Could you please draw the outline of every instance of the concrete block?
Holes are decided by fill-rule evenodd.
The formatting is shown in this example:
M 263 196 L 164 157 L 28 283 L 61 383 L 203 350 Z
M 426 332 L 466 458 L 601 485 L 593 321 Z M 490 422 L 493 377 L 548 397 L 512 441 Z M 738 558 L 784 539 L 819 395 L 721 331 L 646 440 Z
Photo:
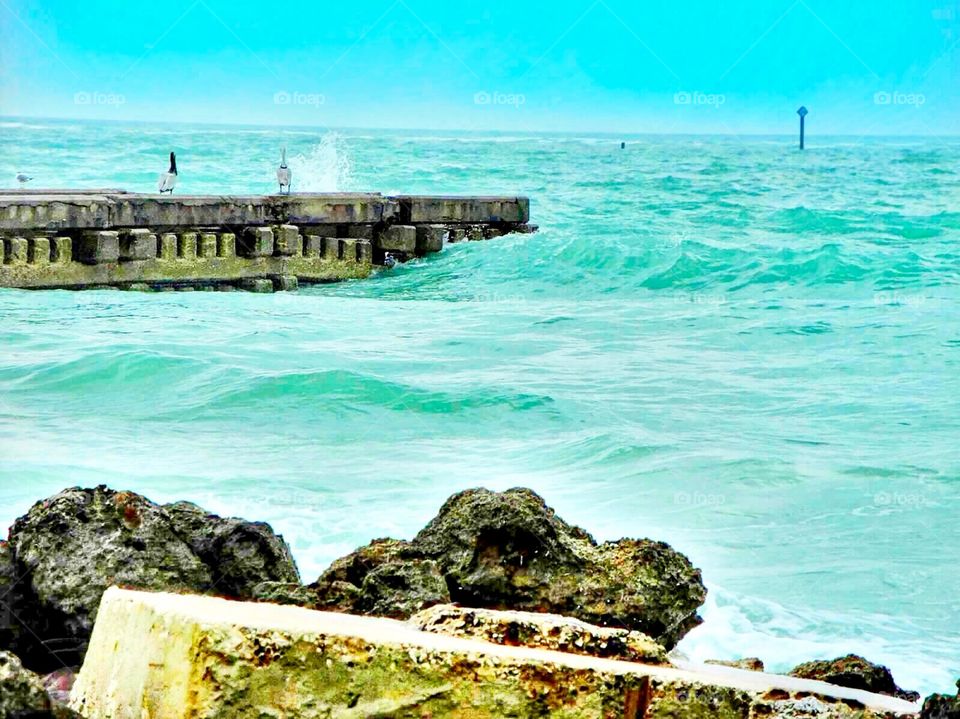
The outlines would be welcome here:
M 295 256 L 302 253 L 301 246 L 301 240 L 298 227 L 294 225 L 281 225 L 276 229 L 275 238 L 275 254 L 287 256 Z
M 371 224 L 350 224 L 346 226 L 346 237 L 351 238 L 372 240 L 374 237 L 374 226 Z
M 446 227 L 442 225 L 422 225 L 416 227 L 416 253 L 420 256 L 441 251 L 446 233 Z
M 245 229 L 239 240 L 239 250 L 242 255 L 246 257 L 265 257 L 272 256 L 274 251 L 274 234 L 272 228 L 268 227 L 250 227 Z
M 834 719 L 863 719 L 867 717 L 916 716 L 916 706 L 897 698 L 824 683 L 764 673 L 683 663 L 680 668 L 594 657 L 527 646 L 513 646 L 422 631 L 406 623 L 390 619 L 323 612 L 264 603 L 234 602 L 206 596 L 137 592 L 111 587 L 104 593 L 84 663 L 71 694 L 70 707 L 87 719 L 238 719 L 276 717 L 287 719 L 364 719 L 368 718 L 499 719 L 506 717 L 556 719 L 628 719 L 790 717 L 817 715 Z
M 276 291 L 296 291 L 298 288 L 298 277 L 291 275 L 281 275 L 273 278 L 273 286 Z
M 5 256 L 6 252 L 5 247 L 5 240 L 0 236 L 0 265 L 3 265 L 5 262 Z M 2 608 L 0 608 L 0 611 L 2 611 Z
M 159 258 L 162 260 L 176 260 L 178 253 L 178 239 L 175 233 L 164 233 L 159 240 Z
M 157 237 L 149 229 L 139 228 L 123 231 L 120 235 L 120 259 L 124 261 L 133 261 L 155 259 L 157 255 Z
M 37 237 L 28 241 L 28 260 L 30 264 L 39 265 L 44 265 L 49 264 L 51 256 L 50 239 L 45 237 Z
M 269 279 L 263 278 L 248 278 L 240 281 L 238 284 L 240 288 L 246 291 L 256 293 L 272 293 L 274 290 L 273 282 Z
M 353 263 L 357 261 L 357 244 L 358 240 L 350 238 L 341 239 L 341 259 L 344 261 Z
M 490 239 L 502 236 L 504 233 L 500 228 L 494 227 L 485 227 L 483 231 L 485 239 Z
M 449 228 L 449 235 L 448 240 L 450 243 L 454 243 L 464 241 L 466 238 L 466 229 L 459 227 Z
M 323 237 L 316 235 L 309 235 L 304 238 L 303 256 L 309 258 L 319 258 L 323 252 Z
M 236 236 L 232 233 L 221 233 L 217 240 L 217 256 L 223 258 L 236 256 Z
M 539 229 L 538 225 L 532 224 L 528 224 L 527 223 L 516 225 L 511 227 L 510 232 L 514 233 L 523 234 L 531 234 L 536 233 Z
M 372 264 L 372 242 L 368 240 L 358 240 L 357 242 L 358 260 L 360 263 L 367 264 Z
M 417 238 L 417 232 L 416 227 L 404 225 L 392 225 L 385 228 L 376 239 L 376 244 L 379 249 L 386 251 L 402 252 L 410 254 L 414 254 L 416 250 Z
M 15 265 L 18 264 L 25 264 L 28 260 L 28 243 L 26 238 L 20 237 L 13 237 L 4 239 L 5 253 L 5 264 Z
M 186 232 L 180 234 L 178 238 L 178 258 L 186 260 L 194 260 L 197 256 L 197 232 Z
M 51 242 L 51 248 L 52 254 L 51 258 L 52 262 L 59 264 L 71 262 L 73 258 L 72 245 L 72 239 L 69 237 L 54 237 Z
M 149 284 L 145 283 L 132 283 L 125 288 L 129 291 L 142 292 L 148 292 L 153 291 Z
M 76 258 L 81 262 L 87 264 L 98 264 L 115 263 L 119 261 L 119 233 L 115 231 L 100 231 L 90 231 L 83 234 L 75 250 Z
M 484 228 L 481 226 L 472 226 L 467 229 L 467 239 L 471 241 L 480 241 L 486 239 L 484 232 Z
M 340 246 L 341 240 L 337 238 L 325 237 L 323 239 L 323 259 L 328 260 L 340 260 Z
M 217 235 L 214 233 L 200 233 L 198 241 L 198 256 L 202 258 L 214 258 L 217 254 Z
M 446 196 L 416 196 L 406 195 L 397 197 L 400 207 L 400 221 L 404 223 L 457 223 L 461 224 L 482 223 L 518 223 L 527 222 L 529 218 L 529 200 L 524 197 L 468 197 Z

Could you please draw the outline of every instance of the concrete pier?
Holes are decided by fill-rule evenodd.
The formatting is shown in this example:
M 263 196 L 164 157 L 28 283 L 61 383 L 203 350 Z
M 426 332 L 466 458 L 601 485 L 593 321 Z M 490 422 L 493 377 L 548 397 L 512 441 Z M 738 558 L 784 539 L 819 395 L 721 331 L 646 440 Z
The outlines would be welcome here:
M 467 239 L 488 239 L 512 232 L 531 232 L 537 229 L 529 224 L 529 199 L 521 197 L 384 196 L 378 193 L 311 193 L 259 196 L 179 196 L 130 193 L 118 190 L 85 191 L 0 191 L 0 287 L 78 289 L 103 286 L 137 289 L 238 287 L 263 291 L 294 288 L 303 283 L 326 282 L 365 277 L 389 255 L 400 261 L 441 251 L 446 242 Z

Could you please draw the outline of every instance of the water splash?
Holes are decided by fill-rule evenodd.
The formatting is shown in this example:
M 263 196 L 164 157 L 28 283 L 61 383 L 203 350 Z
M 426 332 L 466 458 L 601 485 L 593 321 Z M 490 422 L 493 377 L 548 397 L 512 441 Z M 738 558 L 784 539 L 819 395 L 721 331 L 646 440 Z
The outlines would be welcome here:
M 300 153 L 290 159 L 289 163 L 292 169 L 296 191 L 307 192 L 328 192 L 341 191 L 350 185 L 351 165 L 344 138 L 337 133 L 331 132 L 326 135 L 306 153 Z

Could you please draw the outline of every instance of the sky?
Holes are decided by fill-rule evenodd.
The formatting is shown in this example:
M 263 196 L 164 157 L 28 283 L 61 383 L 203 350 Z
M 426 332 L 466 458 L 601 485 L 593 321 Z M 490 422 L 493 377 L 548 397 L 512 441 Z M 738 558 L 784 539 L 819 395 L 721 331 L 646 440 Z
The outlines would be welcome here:
M 668 2 L 625 0 L 506 1 L 370 0 L 363 2 L 272 2 L 240 0 L 169 0 L 160 3 L 95 0 L 0 0 L 0 116 L 350 127 L 581 132 L 778 134 L 796 132 L 798 106 L 809 108 L 808 128 L 822 134 L 879 135 L 960 134 L 960 0 L 731 0 Z

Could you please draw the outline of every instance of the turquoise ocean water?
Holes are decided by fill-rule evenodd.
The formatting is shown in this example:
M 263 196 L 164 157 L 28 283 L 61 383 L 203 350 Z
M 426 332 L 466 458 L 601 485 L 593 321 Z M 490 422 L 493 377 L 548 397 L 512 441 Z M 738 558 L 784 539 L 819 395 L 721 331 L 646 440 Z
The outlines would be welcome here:
M 795 151 L 793 138 L 548 136 L 96 124 L 9 119 L 0 123 L 0 184 L 9 188 L 20 170 L 36 176 L 36 187 L 113 187 L 150 192 L 171 148 L 178 152 L 181 193 L 269 193 L 280 144 L 288 146 L 296 190 L 529 194 L 540 234 L 450 246 L 443 254 L 361 281 L 271 295 L 0 291 L 0 531 L 37 500 L 67 486 L 105 483 L 163 500 L 191 499 L 215 511 L 269 521 L 290 540 L 305 579 L 312 580 L 328 562 L 376 536 L 411 537 L 453 491 L 472 486 L 535 488 L 567 519 L 603 538 L 645 535 L 670 542 L 701 566 L 710 590 L 704 622 L 680 646 L 693 659 L 758 655 L 773 669 L 852 651 L 889 665 L 901 685 L 926 692 L 951 688 L 960 668 L 960 140 L 811 137 L 806 153 Z

